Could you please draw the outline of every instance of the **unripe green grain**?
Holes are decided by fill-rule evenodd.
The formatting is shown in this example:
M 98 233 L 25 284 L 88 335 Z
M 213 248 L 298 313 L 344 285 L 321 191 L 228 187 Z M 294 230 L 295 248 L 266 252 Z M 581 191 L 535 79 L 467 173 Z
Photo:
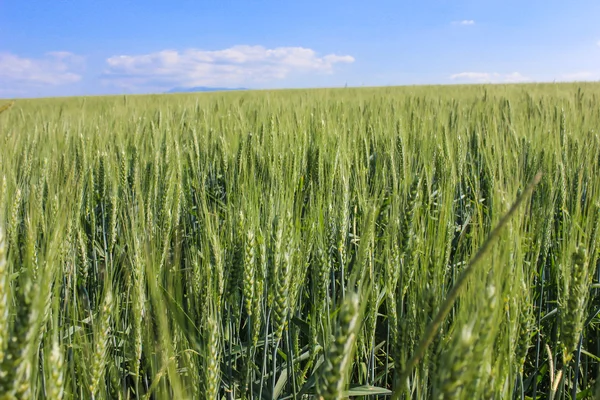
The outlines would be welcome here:
M 568 363 L 571 359 L 580 337 L 583 327 L 585 308 L 589 294 L 589 276 L 587 251 L 582 247 L 580 247 L 572 254 L 571 265 L 572 276 L 568 281 L 568 286 L 565 292 L 565 300 L 562 305 L 561 316 L 560 338 L 562 346 L 565 363 Z
M 261 333 L 261 329 L 263 325 L 263 301 L 264 285 L 264 281 L 263 277 L 259 273 L 256 277 L 252 306 L 251 320 L 252 324 L 252 343 L 254 347 L 256 347 Z
M 94 337 L 95 346 L 91 361 L 90 384 L 89 391 L 94 399 L 100 390 L 100 384 L 105 374 L 106 369 L 107 353 L 111 331 L 111 316 L 113 304 L 112 290 L 108 289 L 105 295 L 97 322 Z
M 515 351 L 515 362 L 520 374 L 523 374 L 525 361 L 526 361 L 528 352 L 531 346 L 532 334 L 535 328 L 534 309 L 530 301 L 529 296 L 525 296 L 521 302 L 520 308 L 521 307 L 518 318 L 518 324 L 517 341 Z M 524 282 L 521 290 L 525 292 L 528 291 Z
M 323 370 L 320 372 L 317 384 L 317 395 L 319 399 L 327 400 L 342 399 L 343 393 L 346 388 L 348 376 L 347 375 L 351 365 L 360 322 L 359 307 L 359 297 L 357 293 L 348 292 L 340 310 L 337 328 L 333 342 L 329 346 L 325 358 Z
M 7 193 L 7 182 L 6 175 L 3 175 L 2 180 L 2 182 L 0 186 L 0 207 L 4 208 L 5 197 Z
M 439 371 L 438 383 L 435 388 L 437 393 L 436 398 L 441 399 L 456 399 L 461 398 L 461 394 L 465 383 L 470 378 L 466 375 L 469 371 L 469 358 L 475 339 L 473 332 L 474 324 L 472 321 L 470 324 L 463 326 L 459 332 L 455 333 L 455 337 L 451 345 L 451 350 L 445 352 L 440 364 L 447 367 Z
M 247 315 L 251 316 L 253 309 L 253 303 L 255 292 L 255 276 L 256 270 L 255 261 L 255 236 L 253 230 L 249 229 L 247 232 L 244 254 L 244 258 L 242 284 L 243 293 Z
M 79 268 L 78 271 L 79 276 L 78 279 L 81 285 L 85 286 L 87 284 L 89 268 L 88 252 L 87 248 L 87 244 L 85 238 L 85 234 L 82 227 L 77 230 L 77 252 Z
M 291 267 L 291 259 L 290 248 L 283 255 L 281 264 L 277 270 L 277 274 L 274 278 L 276 279 L 276 293 L 274 301 L 274 327 L 276 338 L 281 339 L 286 322 L 289 308 L 288 304 L 289 298 L 290 279 Z
M 221 355 L 220 342 L 220 336 L 217 316 L 212 307 L 209 307 L 210 310 L 204 324 L 205 342 L 205 363 L 204 374 L 205 396 L 206 399 L 218 399 L 220 377 L 220 359 Z
M 9 275 L 9 270 L 7 262 L 7 255 L 6 242 L 2 228 L 0 228 L 0 364 L 1 366 L 5 356 L 5 350 L 10 336 L 9 321 L 9 294 L 10 290 Z
M 61 347 L 56 339 L 53 340 L 48 361 L 48 365 L 50 370 L 48 376 L 48 382 L 47 399 L 55 399 L 59 400 L 63 398 L 64 392 L 64 360 Z
M 143 349 L 143 333 L 146 311 L 145 273 L 140 247 L 139 238 L 134 238 L 134 256 L 132 268 L 133 289 L 131 298 L 132 303 L 133 325 L 133 351 L 134 355 L 133 362 L 133 371 L 136 389 L 139 382 L 139 378 L 140 366 Z
M 10 212 L 10 216 L 9 223 L 7 228 L 7 232 L 9 240 L 9 245 L 17 248 L 19 244 L 18 239 L 21 221 L 20 209 L 21 209 L 22 192 L 20 188 L 18 188 L 15 193 Z

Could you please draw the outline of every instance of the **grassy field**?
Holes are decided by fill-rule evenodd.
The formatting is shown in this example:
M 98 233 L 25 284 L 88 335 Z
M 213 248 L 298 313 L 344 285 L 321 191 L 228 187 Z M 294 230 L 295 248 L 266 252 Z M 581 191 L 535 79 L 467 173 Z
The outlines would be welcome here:
M 0 115 L 0 399 L 234 399 L 350 398 L 438 399 L 581 399 L 598 397 L 600 342 L 599 322 L 600 178 L 600 83 L 534 85 L 379 88 L 20 100 Z

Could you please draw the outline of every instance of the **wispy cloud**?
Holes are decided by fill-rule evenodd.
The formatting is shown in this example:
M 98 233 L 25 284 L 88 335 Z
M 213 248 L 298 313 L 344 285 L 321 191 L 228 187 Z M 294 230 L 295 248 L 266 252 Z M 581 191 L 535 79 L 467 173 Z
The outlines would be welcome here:
M 453 24 L 456 25 L 467 26 L 471 25 L 475 25 L 475 21 L 473 20 L 461 20 L 459 21 L 453 21 Z
M 513 83 L 526 82 L 532 80 L 518 72 L 506 74 L 482 72 L 463 72 L 461 73 L 454 74 L 449 77 L 453 80 L 463 81 L 477 83 Z
M 299 47 L 281 47 L 270 49 L 260 46 L 251 46 L 241 45 L 221 50 L 212 51 L 197 49 L 190 49 L 182 51 L 168 50 L 147 54 L 114 56 L 106 59 L 107 67 L 103 73 L 104 82 L 132 90 L 153 88 L 162 89 L 178 86 L 219 86 L 250 85 L 284 79 L 295 74 L 308 73 L 333 73 L 335 64 L 355 62 L 353 56 L 331 54 L 320 56 L 312 49 Z
M 464 72 L 451 75 L 450 79 L 457 81 L 469 83 L 511 83 L 534 82 L 553 82 L 596 81 L 600 81 L 600 70 L 596 71 L 591 71 L 587 70 L 554 75 L 548 74 L 538 74 L 531 76 L 525 76 L 518 72 L 506 74 L 481 72 Z
M 596 44 L 598 44 L 596 45 L 600 47 L 600 40 L 598 40 Z
M 560 81 L 595 81 L 600 80 L 600 71 L 595 72 L 589 71 L 578 71 L 580 72 L 569 73 L 561 75 L 558 79 Z
M 83 64 L 83 59 L 69 52 L 50 52 L 39 58 L 24 58 L 11 53 L 0 53 L 0 85 L 5 86 L 17 87 L 22 86 L 55 86 L 73 83 L 81 80 L 81 76 L 77 73 L 81 68 Z

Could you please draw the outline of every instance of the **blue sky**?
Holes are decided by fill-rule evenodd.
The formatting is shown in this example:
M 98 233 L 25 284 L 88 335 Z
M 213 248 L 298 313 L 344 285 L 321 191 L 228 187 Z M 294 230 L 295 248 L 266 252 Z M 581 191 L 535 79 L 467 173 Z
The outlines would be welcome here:
M 204 86 L 266 88 L 397 85 L 543 81 L 600 80 L 600 2 L 596 0 L 574 1 L 450 0 L 398 1 L 230 1 L 82 0 L 31 1 L 0 0 L 0 97 L 20 97 L 163 92 L 174 87 Z

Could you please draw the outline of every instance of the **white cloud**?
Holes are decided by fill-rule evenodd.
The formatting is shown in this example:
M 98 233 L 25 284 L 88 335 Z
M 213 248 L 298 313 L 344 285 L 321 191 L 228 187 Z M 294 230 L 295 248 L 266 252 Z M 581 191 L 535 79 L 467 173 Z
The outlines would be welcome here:
M 595 81 L 600 80 L 600 72 L 584 71 L 570 73 L 561 75 L 558 79 L 560 81 Z
M 0 53 L 0 85 L 6 87 L 10 86 L 15 92 L 21 91 L 23 87 L 58 86 L 77 82 L 81 80 L 81 76 L 76 72 L 82 67 L 83 59 L 68 52 L 50 52 L 39 58 L 25 58 L 9 53 Z
M 528 77 L 524 76 L 518 72 L 514 72 L 509 74 L 505 74 L 503 77 L 503 81 L 507 83 L 512 83 L 527 82 L 532 80 Z
M 600 40 L 598 40 L 597 45 L 598 46 L 600 47 Z
M 450 76 L 451 79 L 476 83 L 515 83 L 526 82 L 532 80 L 529 78 L 524 76 L 518 72 L 515 72 L 507 74 L 494 73 L 480 72 L 462 72 Z
M 465 80 L 482 81 L 486 81 L 490 79 L 490 75 L 489 73 L 467 72 L 464 72 L 460 73 L 451 75 L 450 79 L 457 80 Z
M 260 46 L 239 45 L 227 49 L 212 51 L 197 49 L 189 49 L 182 51 L 168 50 L 142 55 L 123 55 L 110 57 L 106 61 L 107 67 L 104 73 L 104 81 L 127 89 L 150 88 L 164 89 L 174 86 L 226 86 L 249 85 L 284 79 L 294 74 L 307 73 L 332 73 L 336 64 L 354 62 L 353 56 L 331 54 L 320 56 L 312 49 L 299 47 L 281 47 L 270 49 Z
M 453 21 L 453 24 L 456 25 L 468 26 L 469 25 L 475 25 L 475 21 L 473 20 L 462 20 L 460 21 Z
M 600 71 L 590 71 L 588 70 L 554 75 L 552 74 L 538 74 L 531 76 L 525 76 L 517 72 L 507 74 L 478 72 L 464 72 L 451 75 L 450 79 L 457 81 L 468 83 L 511 83 L 534 82 L 563 82 L 586 81 L 600 81 Z

